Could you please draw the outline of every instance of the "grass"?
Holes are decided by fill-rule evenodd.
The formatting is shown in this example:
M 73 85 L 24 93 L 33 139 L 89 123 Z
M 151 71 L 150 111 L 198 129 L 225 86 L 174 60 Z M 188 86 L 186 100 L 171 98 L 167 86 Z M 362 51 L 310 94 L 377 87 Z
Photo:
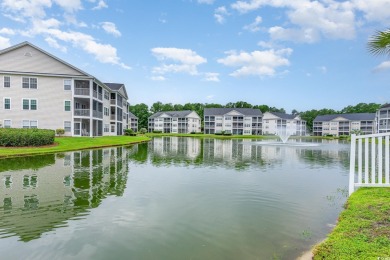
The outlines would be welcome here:
M 143 136 L 106 136 L 104 137 L 98 137 L 94 138 L 90 137 L 60 137 L 55 139 L 55 145 L 51 146 L 37 147 L 24 147 L 18 148 L 10 147 L 8 148 L 0 147 L 0 158 L 30 155 L 52 153 L 70 151 L 95 148 L 115 146 L 125 145 L 142 142 L 151 140 L 149 137 Z
M 340 215 L 338 224 L 325 241 L 315 247 L 313 251 L 315 259 L 390 259 L 390 188 L 360 188 L 348 199 L 345 210 Z

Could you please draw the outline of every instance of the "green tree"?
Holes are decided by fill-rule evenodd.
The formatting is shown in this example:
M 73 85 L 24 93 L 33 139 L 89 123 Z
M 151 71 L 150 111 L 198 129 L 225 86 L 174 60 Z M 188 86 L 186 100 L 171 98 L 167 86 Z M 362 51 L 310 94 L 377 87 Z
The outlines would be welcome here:
M 153 103 L 150 109 L 150 110 L 153 114 L 159 112 L 163 111 L 163 103 L 159 101 L 154 103 Z
M 389 30 L 383 31 L 378 31 L 369 39 L 368 44 L 368 51 L 375 55 L 381 55 L 385 54 L 386 55 L 390 55 L 390 28 Z
M 351 105 L 343 108 L 340 112 L 341 113 L 375 113 L 381 106 L 381 104 L 371 103 L 360 103 L 352 107 Z
M 132 105 L 129 106 L 129 111 L 133 113 L 134 115 L 138 117 L 138 123 L 139 129 L 142 128 L 148 128 L 148 118 L 150 115 L 149 109 L 147 105 L 143 103 L 140 104 Z

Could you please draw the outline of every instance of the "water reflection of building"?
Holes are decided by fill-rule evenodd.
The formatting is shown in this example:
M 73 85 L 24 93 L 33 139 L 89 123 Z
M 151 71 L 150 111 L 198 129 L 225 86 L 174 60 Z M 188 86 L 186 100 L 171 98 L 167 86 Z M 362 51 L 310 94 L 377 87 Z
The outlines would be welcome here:
M 200 155 L 201 145 L 201 139 L 195 138 L 171 137 L 162 137 L 160 138 L 154 138 L 149 144 L 149 148 L 151 152 L 152 150 L 154 155 L 163 156 L 167 156 L 167 157 L 180 155 L 185 157 L 189 159 L 194 159 Z
M 66 221 L 80 215 L 87 214 L 88 209 L 98 207 L 104 198 L 108 195 L 122 195 L 126 184 L 128 169 L 127 149 L 122 147 L 98 150 L 84 151 L 61 154 L 57 154 L 51 164 L 44 165 L 37 169 L 34 164 L 21 170 L 17 165 L 19 158 L 13 159 L 7 159 L 7 164 L 11 166 L 4 172 L 0 166 L 0 204 L 0 219 L 0 236 L 17 235 L 23 242 L 38 238 L 45 232 L 64 225 Z M 29 159 L 34 163 L 34 156 Z M 46 155 L 51 158 L 55 155 Z

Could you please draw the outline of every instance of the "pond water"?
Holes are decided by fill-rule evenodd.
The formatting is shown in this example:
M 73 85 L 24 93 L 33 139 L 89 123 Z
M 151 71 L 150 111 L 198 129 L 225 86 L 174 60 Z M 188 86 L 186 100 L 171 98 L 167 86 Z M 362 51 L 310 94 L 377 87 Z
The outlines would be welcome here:
M 1 259 L 294 259 L 325 237 L 335 223 L 347 196 L 349 145 L 337 141 L 313 140 L 319 146 L 277 146 L 258 144 L 253 140 L 229 140 L 163 137 L 138 145 L 0 160 L 0 245 Z

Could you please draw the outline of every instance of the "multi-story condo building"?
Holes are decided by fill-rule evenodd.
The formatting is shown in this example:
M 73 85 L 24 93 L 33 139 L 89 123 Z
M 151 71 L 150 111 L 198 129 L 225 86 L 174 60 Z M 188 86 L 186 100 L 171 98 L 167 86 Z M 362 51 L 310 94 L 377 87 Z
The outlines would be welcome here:
M 276 134 L 280 131 L 283 132 L 287 131 L 289 135 L 293 135 L 302 136 L 306 135 L 306 121 L 301 119 L 300 115 L 294 115 L 277 112 L 265 112 L 263 115 L 263 134 L 267 135 L 271 135 Z
M 375 113 L 355 113 L 351 114 L 338 114 L 324 115 L 318 116 L 314 119 L 313 124 L 313 135 L 316 136 L 331 135 L 335 136 L 348 135 L 355 131 L 364 134 L 370 134 L 375 133 L 376 129 L 375 124 Z
M 259 109 L 245 108 L 204 108 L 204 134 L 211 134 L 220 133 L 223 131 L 226 133 L 230 133 L 234 135 L 262 135 L 262 114 Z
M 385 104 L 378 109 L 376 113 L 376 122 L 377 132 L 380 133 L 390 132 L 390 104 Z
M 162 131 L 164 133 L 190 133 L 194 132 L 196 133 L 201 132 L 201 120 L 199 116 L 195 111 L 191 111 L 187 110 L 188 111 L 166 111 L 158 112 L 154 114 L 148 118 L 148 132 L 158 131 Z
M 138 132 L 138 117 L 134 115 L 134 114 L 129 111 L 128 114 L 128 123 L 129 127 L 128 128 L 133 130 L 134 132 Z
M 27 128 L 64 129 L 67 136 L 88 136 L 121 135 L 127 124 L 127 108 L 127 93 L 123 84 L 103 83 L 96 78 L 37 47 L 28 42 L 24 42 L 0 51 L 0 126 L 7 128 Z

